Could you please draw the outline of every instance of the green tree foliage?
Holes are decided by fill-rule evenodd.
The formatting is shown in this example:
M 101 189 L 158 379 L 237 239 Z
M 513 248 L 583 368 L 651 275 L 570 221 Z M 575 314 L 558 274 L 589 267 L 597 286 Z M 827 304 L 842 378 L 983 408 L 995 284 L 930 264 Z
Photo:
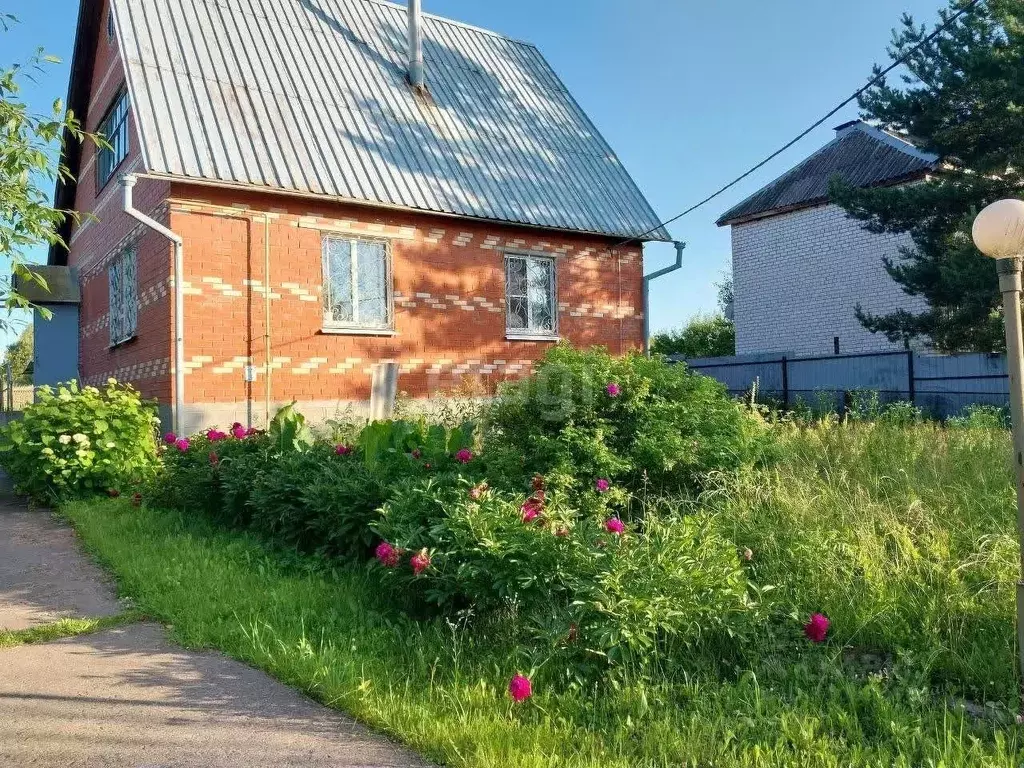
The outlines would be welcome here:
M 30 269 L 27 250 L 39 245 L 64 245 L 58 229 L 65 216 L 75 214 L 54 208 L 50 201 L 50 191 L 55 180 L 71 181 L 71 171 L 59 157 L 63 141 L 100 140 L 83 132 L 78 120 L 60 99 L 55 100 L 48 115 L 36 114 L 21 97 L 22 83 L 45 71 L 46 66 L 60 61 L 40 50 L 26 62 L 0 69 L 0 254 L 11 263 L 11 275 L 0 278 L 1 302 L 8 310 L 30 308 L 30 302 L 12 288 L 11 278 L 38 283 L 45 288 L 45 280 Z M 10 34 L 16 21 L 12 15 L 0 14 L 0 33 Z M 10 322 L 0 318 L 0 328 Z
M 15 384 L 31 384 L 31 377 L 30 368 L 33 362 L 33 350 L 34 336 L 33 327 L 30 323 L 22 332 L 16 340 L 7 346 L 4 361 L 10 365 Z
M 948 9 L 939 12 L 944 22 L 963 9 L 968 8 L 950 27 L 909 57 L 901 87 L 883 81 L 863 95 L 860 104 L 866 116 L 888 130 L 913 137 L 921 148 L 943 159 L 942 168 L 925 183 L 889 188 L 855 189 L 834 179 L 831 198 L 876 233 L 909 233 L 914 244 L 884 266 L 909 295 L 924 297 L 929 308 L 917 314 L 903 310 L 876 316 L 857 308 L 862 325 L 895 341 L 923 337 L 943 351 L 995 351 L 1004 347 L 998 282 L 992 263 L 974 248 L 969 232 L 974 217 L 986 204 L 1005 197 L 1020 197 L 1024 190 L 1024 5 L 1018 0 L 986 0 L 975 5 L 963 0 L 951 0 Z M 905 15 L 900 29 L 895 30 L 890 55 L 896 61 L 928 37 L 929 31 Z
M 652 353 L 668 355 L 681 355 L 688 358 L 730 356 L 735 354 L 735 327 L 733 322 L 720 315 L 702 316 L 698 315 L 686 325 L 678 329 L 655 335 L 651 344 Z

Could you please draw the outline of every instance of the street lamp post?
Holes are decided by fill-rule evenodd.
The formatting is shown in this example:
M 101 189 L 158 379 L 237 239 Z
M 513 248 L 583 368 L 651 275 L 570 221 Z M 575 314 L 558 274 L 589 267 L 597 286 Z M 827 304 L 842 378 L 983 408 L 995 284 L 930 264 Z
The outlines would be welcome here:
M 1004 199 L 989 205 L 976 217 L 972 233 L 975 244 L 982 253 L 997 260 L 997 268 L 1003 301 L 1011 409 L 1017 505 L 1018 537 L 1021 551 L 1016 596 L 1017 638 L 1022 685 L 1024 685 L 1024 336 L 1022 330 L 1020 297 L 1022 289 L 1022 258 L 1024 254 L 1024 201 L 1016 199 Z

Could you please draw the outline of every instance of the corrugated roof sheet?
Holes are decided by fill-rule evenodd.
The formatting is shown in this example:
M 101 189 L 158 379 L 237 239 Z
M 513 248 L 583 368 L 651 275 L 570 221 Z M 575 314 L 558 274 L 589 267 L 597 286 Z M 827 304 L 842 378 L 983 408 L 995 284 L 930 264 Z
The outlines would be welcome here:
M 791 170 L 723 214 L 717 223 L 721 226 L 743 220 L 820 204 L 828 200 L 828 184 L 836 174 L 855 187 L 867 187 L 888 184 L 917 177 L 935 167 L 938 158 L 920 151 L 908 143 L 865 123 L 857 121 L 837 127 L 838 135 L 834 140 Z
M 658 227 L 658 219 L 613 152 L 535 47 L 452 21 L 424 15 L 424 47 L 430 100 L 417 96 L 406 82 L 406 7 L 378 0 L 114 0 L 115 16 L 146 163 L 151 172 L 186 178 L 244 184 L 507 222 L 627 237 Z M 664 228 L 643 239 L 670 239 Z

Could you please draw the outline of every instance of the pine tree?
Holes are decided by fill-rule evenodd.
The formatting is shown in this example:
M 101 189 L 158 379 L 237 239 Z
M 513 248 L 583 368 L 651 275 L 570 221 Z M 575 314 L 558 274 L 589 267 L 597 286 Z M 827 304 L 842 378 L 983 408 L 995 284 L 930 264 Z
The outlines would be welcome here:
M 855 189 L 834 179 L 830 197 L 874 233 L 909 233 L 914 245 L 885 263 L 886 270 L 908 295 L 924 297 L 929 308 L 917 315 L 903 310 L 886 315 L 872 315 L 858 308 L 858 316 L 865 327 L 898 342 L 922 337 L 940 351 L 996 351 L 1004 348 L 1000 298 L 994 265 L 974 248 L 969 232 L 975 215 L 987 204 L 1003 197 L 1024 197 L 1024 4 L 1019 0 L 950 0 L 949 8 L 939 12 L 944 24 L 962 9 L 968 9 L 941 34 L 909 57 L 900 87 L 882 81 L 859 100 L 865 117 L 889 131 L 910 136 L 920 148 L 943 159 L 939 170 L 924 183 L 899 187 Z M 907 54 L 931 33 L 906 15 L 894 33 L 889 55 L 895 61 Z

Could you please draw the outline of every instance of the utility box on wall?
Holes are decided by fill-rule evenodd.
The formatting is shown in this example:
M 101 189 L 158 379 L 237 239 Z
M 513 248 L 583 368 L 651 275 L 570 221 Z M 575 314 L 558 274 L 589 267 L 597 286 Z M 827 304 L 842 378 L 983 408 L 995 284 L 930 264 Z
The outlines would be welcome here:
M 37 387 L 79 378 L 79 311 L 81 300 L 81 291 L 76 269 L 62 266 L 31 266 L 32 272 L 40 276 L 45 283 L 45 287 L 34 280 L 14 279 L 14 285 L 16 290 L 34 304 L 49 311 L 52 316 L 48 319 L 39 311 L 34 312 L 34 343 L 33 358 L 34 366 L 33 385 Z

